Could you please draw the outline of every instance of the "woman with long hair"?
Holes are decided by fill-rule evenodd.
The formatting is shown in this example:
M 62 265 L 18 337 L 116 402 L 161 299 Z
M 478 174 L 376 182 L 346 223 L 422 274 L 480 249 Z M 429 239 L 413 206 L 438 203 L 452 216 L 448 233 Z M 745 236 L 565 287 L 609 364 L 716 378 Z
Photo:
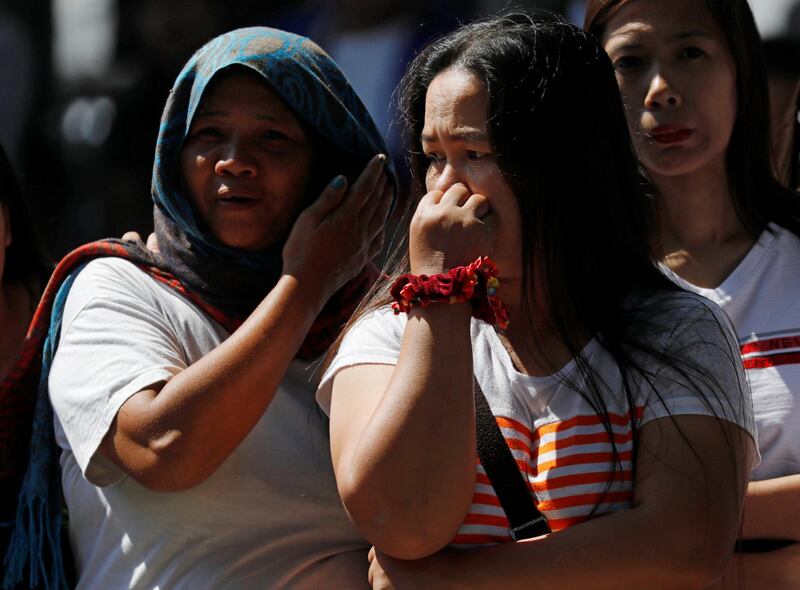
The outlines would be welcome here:
M 330 414 L 333 463 L 343 504 L 360 532 L 374 545 L 370 571 L 373 587 L 568 588 L 703 588 L 720 574 L 733 548 L 752 449 L 752 418 L 737 350 L 727 322 L 714 304 L 676 287 L 655 267 L 650 254 L 647 210 L 611 64 L 595 39 L 558 19 L 515 14 L 466 25 L 428 46 L 411 64 L 401 89 L 417 197 L 409 210 L 407 242 L 397 248 L 388 273 L 352 320 L 318 389 L 318 401 Z M 511 525 L 511 515 L 523 502 L 506 502 L 488 466 L 499 447 L 482 443 L 495 421 L 524 485 L 524 497 L 544 517 Z M 482 418 L 486 404 L 491 412 L 488 425 Z
M 614 65 L 636 151 L 651 194 L 655 221 L 649 237 L 663 272 L 680 286 L 717 302 L 733 321 L 752 393 L 762 463 L 753 471 L 745 502 L 741 548 L 773 551 L 739 555 L 730 568 L 733 577 L 742 573 L 747 588 L 795 586 L 800 577 L 800 519 L 795 508 L 800 500 L 800 343 L 800 305 L 796 295 L 800 290 L 800 197 L 776 181 L 771 159 L 767 79 L 761 45 L 751 11 L 745 0 L 678 0 L 667 3 L 650 0 L 593 0 L 588 3 L 585 27 L 602 42 Z
M 367 546 L 348 521 L 336 492 L 328 448 L 327 425 L 315 407 L 310 363 L 326 350 L 376 275 L 368 261 L 380 250 L 383 223 L 391 203 L 395 178 L 381 137 L 363 105 L 331 59 L 311 40 L 278 30 L 251 27 L 224 34 L 202 47 L 181 70 L 166 104 L 157 143 L 152 186 L 157 253 L 140 243 L 111 240 L 94 243 L 69 254 L 56 270 L 32 331 L 30 368 L 41 362 L 41 384 L 34 412 L 30 457 L 21 483 L 15 525 L 5 560 L 5 583 L 63 587 L 65 565 L 59 544 L 62 488 L 79 588 L 353 588 L 366 585 Z M 24 410 L 25 388 L 15 388 L 0 401 Z M 3 445 L 3 456 L 16 457 L 20 450 Z

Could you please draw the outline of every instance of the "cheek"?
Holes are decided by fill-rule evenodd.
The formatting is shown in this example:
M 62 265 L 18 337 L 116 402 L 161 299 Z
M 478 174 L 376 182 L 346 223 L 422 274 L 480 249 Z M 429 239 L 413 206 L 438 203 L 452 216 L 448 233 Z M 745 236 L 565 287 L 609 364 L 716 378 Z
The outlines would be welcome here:
M 695 95 L 695 101 L 705 122 L 708 139 L 715 148 L 723 149 L 729 141 L 736 121 L 737 111 L 737 100 L 735 82 L 730 75 L 725 75 L 721 72 L 717 72 L 715 77 L 713 73 L 705 78 L 705 83 L 697 87 Z
M 205 183 L 204 178 L 208 175 L 206 169 L 208 165 L 208 160 L 195 152 L 191 151 L 183 151 L 180 158 L 181 164 L 181 179 L 184 189 L 195 204 L 199 206 L 200 196 Z
M 433 166 L 429 166 L 426 170 L 425 175 L 425 182 L 426 190 L 429 191 L 433 190 L 435 188 L 438 178 L 438 174 L 436 170 Z
M 724 119 L 731 132 L 735 122 L 738 110 L 736 86 L 734 81 L 729 81 L 726 95 L 720 102 L 721 109 L 720 107 L 712 104 L 712 108 L 719 108 L 720 113 Z
M 623 108 L 627 123 L 632 133 L 640 125 L 641 109 L 638 105 L 644 101 L 636 99 L 640 95 L 640 91 L 634 84 L 629 81 L 626 82 L 623 78 L 617 75 L 617 81 L 623 105 Z
M 642 124 L 642 109 L 635 107 L 633 103 L 629 101 L 625 95 L 622 95 L 625 119 L 627 123 L 629 132 L 634 140 L 637 138 L 638 132 Z
M 475 191 L 500 202 L 507 203 L 509 199 L 514 200 L 512 191 L 506 179 L 495 162 L 490 163 L 485 162 L 480 165 L 475 166 L 471 172 L 470 179 Z
M 487 180 L 483 185 L 480 192 L 488 197 L 491 209 L 498 215 L 502 222 L 509 234 L 516 234 L 521 224 L 521 214 L 516 196 L 508 183 L 498 169 Z
M 265 193 L 270 194 L 283 200 L 284 205 L 279 208 L 287 218 L 292 218 L 299 214 L 300 210 L 309 205 L 319 196 L 317 192 L 322 189 L 318 185 L 315 175 L 316 171 L 313 166 L 313 160 L 310 156 L 297 154 L 296 158 L 282 160 L 278 159 L 265 161 L 259 165 L 259 172 Z

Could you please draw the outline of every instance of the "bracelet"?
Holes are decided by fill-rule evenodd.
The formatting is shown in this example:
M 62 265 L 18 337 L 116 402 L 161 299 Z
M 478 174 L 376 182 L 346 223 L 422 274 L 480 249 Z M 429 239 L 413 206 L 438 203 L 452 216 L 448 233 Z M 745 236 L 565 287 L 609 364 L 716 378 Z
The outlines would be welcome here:
M 395 281 L 390 290 L 393 299 L 392 308 L 396 316 L 401 312 L 408 313 L 414 305 L 426 307 L 432 303 L 444 302 L 448 303 L 469 302 L 472 308 L 472 315 L 492 325 L 496 325 L 502 329 L 508 326 L 508 312 L 496 293 L 499 285 L 497 267 L 489 257 L 485 256 L 477 259 L 469 265 L 455 267 L 444 273 L 432 275 L 422 275 L 404 274 Z

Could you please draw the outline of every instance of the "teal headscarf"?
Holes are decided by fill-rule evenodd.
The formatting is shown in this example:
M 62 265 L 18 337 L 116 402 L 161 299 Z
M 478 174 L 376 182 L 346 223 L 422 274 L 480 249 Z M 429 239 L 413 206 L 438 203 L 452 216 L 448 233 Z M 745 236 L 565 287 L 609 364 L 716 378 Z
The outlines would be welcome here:
M 231 316 L 244 320 L 278 281 L 281 272 L 283 242 L 279 242 L 262 251 L 246 251 L 224 246 L 208 231 L 184 192 L 181 181 L 180 151 L 205 90 L 216 75 L 231 67 L 247 68 L 261 75 L 331 153 L 320 153 L 316 160 L 344 162 L 346 169 L 334 171 L 347 175 L 351 183 L 374 155 L 388 152 L 384 140 L 363 104 L 342 73 L 326 53 L 310 39 L 271 28 L 253 27 L 229 32 L 210 41 L 189 60 L 177 78 L 165 107 L 157 144 L 151 193 L 155 204 L 154 219 L 163 263 L 190 290 Z M 363 294 L 366 289 L 367 276 L 363 273 L 332 298 L 308 337 L 313 340 L 321 324 L 330 325 L 328 318 L 352 306 L 353 293 Z M 386 170 L 396 187 L 394 169 L 390 161 Z M 323 346 L 311 343 L 310 355 Z
M 176 80 L 164 111 L 157 145 L 153 176 L 152 194 L 155 202 L 170 218 L 180 226 L 193 243 L 215 250 L 220 246 L 201 230 L 189 203 L 181 194 L 178 162 L 179 152 L 204 92 L 212 78 L 222 70 L 231 66 L 240 65 L 258 72 L 305 123 L 315 130 L 337 150 L 349 156 L 362 168 L 374 154 L 387 152 L 383 138 L 363 104 L 331 58 L 310 39 L 282 31 L 263 27 L 254 27 L 232 31 L 216 38 L 201 48 L 186 64 Z

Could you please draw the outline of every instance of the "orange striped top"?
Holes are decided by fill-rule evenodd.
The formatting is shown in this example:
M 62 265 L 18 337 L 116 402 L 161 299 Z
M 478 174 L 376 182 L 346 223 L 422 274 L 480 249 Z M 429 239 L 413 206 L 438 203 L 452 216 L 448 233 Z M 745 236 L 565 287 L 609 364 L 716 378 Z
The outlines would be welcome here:
M 612 467 L 615 461 L 614 450 L 601 419 L 593 412 L 545 424 L 532 431 L 528 426 L 514 419 L 500 416 L 496 419 L 518 465 L 527 481 L 538 508 L 545 517 L 553 531 L 561 530 L 597 514 L 603 514 L 628 507 L 632 498 L 632 432 L 627 416 L 616 414 L 610 416 L 617 453 L 617 468 L 612 480 Z M 466 547 L 511 541 L 508 520 L 479 461 L 476 468 L 476 486 L 471 508 L 452 545 Z
M 632 498 L 632 433 L 628 404 L 623 390 L 621 373 L 609 353 L 595 340 L 590 341 L 579 356 L 593 368 L 608 413 L 617 456 L 602 421 L 588 401 L 577 392 L 586 390 L 574 359 L 553 376 L 537 377 L 518 373 L 493 327 L 473 319 L 471 327 L 474 373 L 538 506 L 554 532 L 591 518 L 630 507 Z M 698 296 L 685 294 L 689 307 L 676 315 L 692 329 L 664 329 L 664 346 L 692 347 L 692 357 L 710 375 L 718 379 L 721 390 L 738 398 L 716 402 L 710 393 L 713 412 L 700 397 L 666 369 L 648 366 L 657 394 L 641 380 L 632 382 L 636 409 L 634 416 L 638 427 L 649 421 L 671 415 L 692 414 L 724 416 L 754 435 L 752 409 L 735 338 L 719 329 L 719 323 L 691 322 L 692 315 L 711 315 Z M 388 306 L 363 318 L 347 333 L 336 356 L 321 381 L 317 396 L 320 406 L 328 412 L 332 377 L 342 368 L 363 364 L 397 364 L 406 320 L 405 313 L 396 317 Z M 476 458 L 476 479 L 472 505 L 451 545 L 465 548 L 511 540 L 507 518 L 480 464 Z

